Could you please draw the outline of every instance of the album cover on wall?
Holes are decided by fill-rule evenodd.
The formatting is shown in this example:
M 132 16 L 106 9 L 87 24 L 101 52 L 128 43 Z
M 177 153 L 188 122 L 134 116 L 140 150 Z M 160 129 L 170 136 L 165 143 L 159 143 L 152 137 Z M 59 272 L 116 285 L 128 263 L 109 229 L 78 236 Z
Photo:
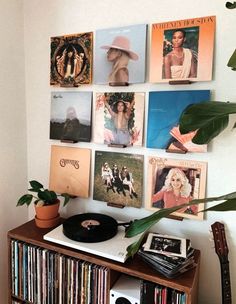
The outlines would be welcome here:
M 214 40 L 216 16 L 209 16 L 197 18 L 152 24 L 151 52 L 150 65 L 150 82 L 165 82 L 181 80 L 202 81 L 208 81 L 212 79 L 212 70 L 213 58 Z
M 77 196 L 87 198 L 89 195 L 90 169 L 91 150 L 83 148 L 76 148 L 61 146 L 52 145 L 51 148 L 50 178 L 49 188 L 59 193 L 68 193 L 73 196 Z
M 89 142 L 91 138 L 91 106 L 92 92 L 51 92 L 51 105 L 50 128 L 50 139 L 52 139 L 76 142 Z
M 143 141 L 144 108 L 145 94 L 141 93 L 119 92 L 121 93 L 97 93 L 96 97 L 94 131 L 94 142 L 99 143 L 130 146 L 131 145 L 141 146 Z
M 143 171 L 143 155 L 112 152 L 99 151 L 95 151 L 94 181 L 93 199 L 122 206 L 127 206 L 140 208 L 142 204 Z
M 93 38 L 93 32 L 88 32 L 86 33 L 75 34 L 53 37 L 51 39 L 51 60 L 50 83 L 51 85 L 69 87 L 77 86 L 83 84 L 90 84 L 92 81 Z
M 181 114 L 186 107 L 190 105 L 210 101 L 210 90 L 187 90 L 185 91 L 170 91 L 150 92 L 149 95 L 148 121 L 147 132 L 147 147 L 152 148 L 166 149 L 175 151 L 181 150 L 185 152 L 207 152 L 207 145 L 198 145 L 191 142 L 196 132 L 192 132 L 182 135 L 179 130 L 179 121 Z
M 154 157 L 149 157 L 148 162 L 148 197 L 146 205 L 147 209 L 154 211 L 165 208 L 169 208 L 188 203 L 195 199 L 205 198 L 206 177 L 207 169 L 207 163 L 193 160 L 182 160 Z M 172 214 L 182 217 L 203 220 L 203 213 L 199 211 L 204 209 L 204 203 L 198 205 L 186 206 Z
M 98 30 L 96 32 L 95 59 L 94 82 L 98 84 L 104 84 L 109 83 L 112 85 L 124 85 L 130 83 L 139 83 L 145 81 L 146 39 L 147 24 L 142 24 L 140 25 L 135 25 L 123 27 Z

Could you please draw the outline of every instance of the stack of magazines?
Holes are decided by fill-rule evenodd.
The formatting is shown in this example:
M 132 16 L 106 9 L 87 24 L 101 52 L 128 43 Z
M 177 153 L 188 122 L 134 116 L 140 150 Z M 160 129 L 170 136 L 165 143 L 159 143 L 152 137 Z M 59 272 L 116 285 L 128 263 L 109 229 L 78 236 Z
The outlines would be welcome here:
M 146 262 L 156 270 L 165 276 L 169 278 L 174 278 L 196 266 L 194 258 L 194 250 L 191 246 L 190 240 L 167 235 L 163 235 L 154 233 L 149 233 L 146 243 L 143 246 L 138 252 L 138 255 Z

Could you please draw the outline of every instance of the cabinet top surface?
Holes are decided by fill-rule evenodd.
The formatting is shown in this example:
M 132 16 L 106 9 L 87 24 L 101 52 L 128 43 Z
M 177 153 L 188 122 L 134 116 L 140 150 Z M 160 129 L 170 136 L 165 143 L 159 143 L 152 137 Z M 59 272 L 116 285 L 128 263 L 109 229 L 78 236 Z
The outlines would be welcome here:
M 151 281 L 184 291 L 185 292 L 190 292 L 197 278 L 197 274 L 200 260 L 200 251 L 195 249 L 195 258 L 197 266 L 196 268 L 192 269 L 180 276 L 175 279 L 170 279 L 166 278 L 153 269 L 136 255 L 132 258 L 128 259 L 125 263 L 122 263 L 111 260 L 88 253 L 50 242 L 43 239 L 43 236 L 47 233 L 53 229 L 44 229 L 36 227 L 34 219 L 8 232 L 8 237 L 22 241 L 51 250 L 55 251 L 59 253 L 74 257 L 100 265 L 105 266 L 112 270 L 127 274 L 143 279 Z

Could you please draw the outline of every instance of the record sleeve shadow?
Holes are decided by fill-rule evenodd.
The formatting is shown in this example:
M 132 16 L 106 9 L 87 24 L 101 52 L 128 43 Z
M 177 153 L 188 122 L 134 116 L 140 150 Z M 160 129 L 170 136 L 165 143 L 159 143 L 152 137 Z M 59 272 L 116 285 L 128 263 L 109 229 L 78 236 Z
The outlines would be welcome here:
M 122 209 L 126 206 L 124 205 L 118 204 L 110 202 L 107 202 L 107 206 L 111 207 L 120 208 L 118 209 Z
M 168 215 L 167 218 L 180 221 L 183 221 L 183 217 L 174 215 Z
M 129 83 L 127 82 L 109 82 L 109 86 L 129 86 Z
M 193 82 L 189 80 L 170 80 L 169 83 L 169 85 L 181 85 L 188 84 L 192 84 Z
M 74 140 L 70 140 L 62 139 L 63 140 L 59 140 L 63 143 L 78 143 L 79 141 Z

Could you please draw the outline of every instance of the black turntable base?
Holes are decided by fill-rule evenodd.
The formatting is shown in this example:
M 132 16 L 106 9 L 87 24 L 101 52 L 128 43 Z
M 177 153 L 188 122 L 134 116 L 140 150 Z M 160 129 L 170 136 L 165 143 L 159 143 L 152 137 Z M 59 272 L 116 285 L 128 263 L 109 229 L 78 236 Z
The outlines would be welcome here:
M 67 219 L 63 224 L 63 231 L 64 235 L 70 239 L 75 241 L 89 243 L 102 242 L 108 240 L 112 238 L 117 234 L 118 224 L 116 220 L 109 216 L 103 214 L 95 213 L 86 213 L 82 214 L 76 215 Z

